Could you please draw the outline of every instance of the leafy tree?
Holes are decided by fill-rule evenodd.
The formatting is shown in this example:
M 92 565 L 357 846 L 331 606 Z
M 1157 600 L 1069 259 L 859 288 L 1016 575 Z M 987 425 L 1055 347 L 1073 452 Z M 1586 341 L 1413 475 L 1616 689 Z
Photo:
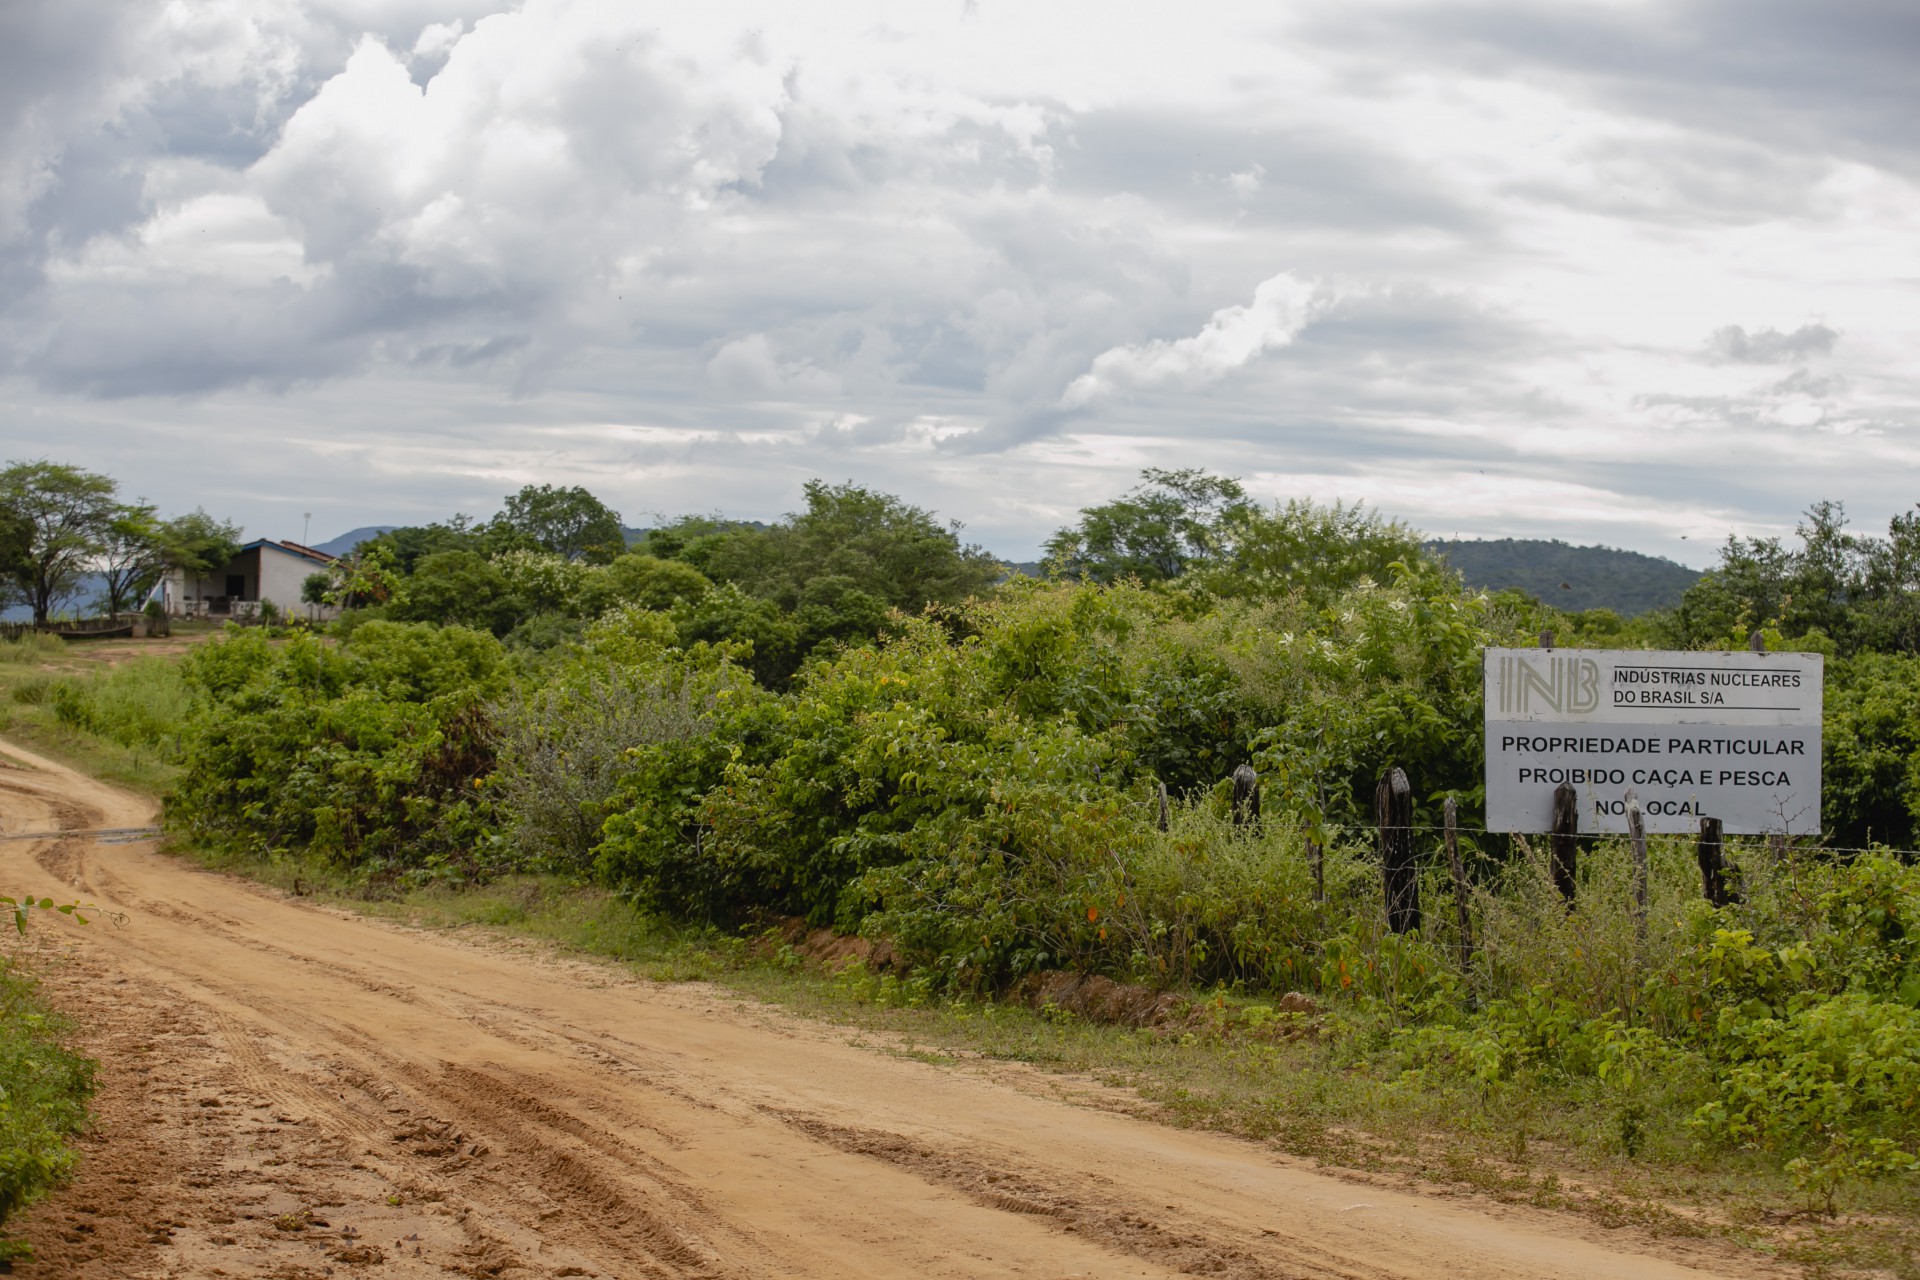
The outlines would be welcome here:
M 195 596 L 200 594 L 199 583 L 207 576 L 217 572 L 237 555 L 244 537 L 239 527 L 231 522 L 217 519 L 201 509 L 168 521 L 158 531 L 166 568 L 180 572 L 195 583 Z
M 117 485 L 111 478 L 75 467 L 44 461 L 14 463 L 0 473 L 0 508 L 31 530 L 27 551 L 14 567 L 14 582 L 32 608 L 35 623 L 44 624 L 58 603 L 71 596 L 94 556 L 102 549 L 118 509 L 114 501 Z
M 1756 629 L 1775 627 L 1789 638 L 1819 634 L 1831 637 L 1840 653 L 1920 651 L 1920 510 L 1893 519 L 1887 539 L 1849 533 L 1843 505 L 1825 500 L 1812 506 L 1796 529 L 1797 547 L 1777 538 L 1730 538 L 1720 551 L 1720 562 L 1689 590 L 1668 619 L 1668 642 L 1691 646 L 1724 643 Z
M 0 504 L 0 604 L 6 604 L 17 598 L 25 598 L 20 586 L 29 568 L 33 545 L 33 527 L 31 521 L 8 507 Z
M 772 601 L 753 598 L 731 582 L 675 609 L 673 615 L 681 644 L 688 648 L 700 643 L 735 646 L 749 654 L 742 663 L 764 687 L 778 688 L 795 672 L 805 654 L 797 624 Z
M 376 542 L 368 542 L 355 549 L 353 554 L 336 562 L 337 578 L 329 590 L 327 602 L 346 608 L 361 608 L 371 605 L 384 605 L 397 599 L 401 593 L 402 579 L 395 568 L 393 554 L 389 548 Z
M 738 528 L 716 536 L 706 558 L 708 577 L 736 584 L 753 596 L 773 601 L 790 612 L 800 607 L 811 583 L 835 576 L 886 606 L 917 613 L 929 604 L 958 604 L 985 589 L 1004 572 L 1003 566 L 980 546 L 960 543 L 958 522 L 942 525 L 929 513 L 889 495 L 850 483 L 833 485 L 815 479 L 805 484 L 806 509 L 764 529 Z
M 633 547 L 633 551 L 660 559 L 681 561 L 707 574 L 711 552 L 726 534 L 737 532 L 760 533 L 769 527 L 763 522 L 729 520 L 715 516 L 684 515 L 660 527 L 646 531 Z
M 505 507 L 492 524 L 523 535 L 540 549 L 570 561 L 585 559 L 599 564 L 609 561 L 626 550 L 620 515 L 579 485 L 564 489 L 549 485 L 529 485 L 507 498 Z
M 1863 549 L 1862 600 L 1858 626 L 1861 648 L 1887 652 L 1920 653 L 1920 509 L 1892 518 L 1886 540 L 1868 540 Z
M 108 613 L 114 617 L 136 605 L 156 584 L 167 566 L 161 524 L 155 517 L 155 508 L 147 504 L 121 506 L 110 523 L 102 541 L 97 565 L 106 591 Z
M 850 483 L 833 485 L 815 479 L 805 486 L 807 509 L 763 528 L 737 527 L 695 538 L 683 547 L 682 558 L 699 566 L 709 578 L 736 586 L 746 596 L 775 606 L 788 617 L 777 643 L 785 657 L 776 663 L 771 646 L 776 640 L 763 613 L 726 600 L 700 606 L 693 615 L 704 619 L 695 638 L 753 640 L 755 674 L 783 680 L 809 652 L 826 643 L 867 639 L 880 634 L 892 609 L 915 615 L 931 605 L 957 605 L 982 592 L 1004 573 L 1004 565 L 978 546 L 960 542 L 958 522 L 943 525 L 929 513 L 892 496 Z M 735 617 L 750 629 L 732 637 L 712 633 L 710 624 L 722 617 Z
M 1190 576 L 1197 585 L 1220 596 L 1275 599 L 1295 590 L 1321 601 L 1366 579 L 1381 585 L 1394 579 L 1394 566 L 1416 566 L 1426 557 L 1417 531 L 1367 510 L 1360 504 L 1322 506 L 1300 499 L 1267 509 L 1238 502 L 1223 511 L 1207 540 L 1219 550 L 1214 558 L 1200 561 Z
M 655 610 L 667 610 L 682 602 L 696 602 L 712 589 L 712 581 L 690 565 L 646 554 L 630 553 L 619 557 L 606 567 L 606 578 L 610 591 L 617 599 Z
M 1211 475 L 1198 469 L 1167 470 L 1149 469 L 1142 471 L 1142 483 L 1121 498 L 1099 506 L 1083 509 L 1079 525 L 1058 531 L 1045 545 L 1049 558 L 1072 574 L 1105 584 L 1129 577 L 1148 582 L 1172 580 L 1196 565 L 1217 563 L 1229 552 L 1228 529 L 1257 511 L 1236 479 Z
M 301 595 L 302 602 L 311 606 L 320 606 L 327 603 L 327 596 L 333 585 L 333 575 L 325 570 L 316 570 L 305 577 L 302 582 Z
M 436 552 L 419 559 L 407 583 L 404 595 L 388 613 L 395 620 L 467 626 L 503 637 L 526 611 L 525 604 L 517 600 L 502 568 L 474 551 L 461 549 Z
M 1822 824 L 1839 845 L 1858 848 L 1872 840 L 1904 849 L 1912 846 L 1920 811 L 1920 656 L 1905 654 L 1863 654 L 1828 663 L 1823 735 Z
M 485 554 L 507 547 L 494 547 L 491 527 L 463 514 L 457 514 L 449 520 L 420 526 L 403 526 L 385 531 L 372 540 L 384 545 L 392 552 L 397 569 L 404 574 L 412 575 L 423 558 L 448 551 L 467 551 Z M 514 542 L 525 542 L 525 539 L 513 538 Z

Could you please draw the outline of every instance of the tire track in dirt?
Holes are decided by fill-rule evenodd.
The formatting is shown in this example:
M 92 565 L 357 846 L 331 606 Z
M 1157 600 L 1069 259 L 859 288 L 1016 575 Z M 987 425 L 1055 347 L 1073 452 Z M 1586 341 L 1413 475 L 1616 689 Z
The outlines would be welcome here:
M 43 1257 L 19 1272 L 47 1276 L 600 1276 L 613 1277 L 1068 1276 L 1385 1277 L 1678 1277 L 1763 1272 L 1750 1257 L 1700 1250 L 1703 1270 L 1677 1265 L 1672 1245 L 1538 1212 L 1479 1209 L 1321 1176 L 1258 1146 L 1050 1100 L 1009 1070 L 940 1068 L 851 1046 L 848 1033 L 728 1000 L 700 987 L 652 987 L 609 968 L 372 921 L 195 869 L 145 846 L 62 841 L 0 845 L 0 878 L 126 912 L 127 924 L 48 929 L 49 987 L 78 1016 L 103 1064 L 100 1121 L 80 1180 L 23 1221 Z M 151 813 L 145 802 L 16 751 L 30 767 L 0 777 L 0 820 L 16 831 L 36 816 L 78 826 L 135 825 Z
M 1161 1224 L 1151 1207 L 1128 1203 L 1119 1188 L 1083 1185 L 1077 1190 L 1065 1190 L 1083 1179 L 1042 1181 L 1043 1174 L 1016 1171 L 1006 1154 L 943 1150 L 897 1133 L 830 1124 L 805 1115 L 778 1115 L 780 1119 L 829 1146 L 910 1169 L 925 1180 L 957 1188 L 988 1207 L 1052 1220 L 1062 1231 L 1073 1232 L 1186 1275 L 1218 1276 L 1230 1280 L 1379 1280 L 1390 1273 L 1352 1265 L 1293 1240 L 1285 1258 L 1258 1257 L 1259 1239 L 1234 1244 L 1235 1228 L 1221 1223 L 1210 1236 Z

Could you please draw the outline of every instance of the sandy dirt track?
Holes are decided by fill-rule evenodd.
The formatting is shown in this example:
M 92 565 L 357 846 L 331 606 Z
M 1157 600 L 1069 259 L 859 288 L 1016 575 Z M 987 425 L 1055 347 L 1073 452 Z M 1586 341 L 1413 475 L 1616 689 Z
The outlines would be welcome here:
M 1756 1273 L 1733 1255 L 1694 1252 L 1568 1218 L 1333 1178 L 1246 1141 L 1180 1131 L 1055 1096 L 1059 1083 L 1016 1069 L 939 1067 L 851 1042 L 854 1036 L 692 986 L 655 986 L 609 968 L 349 916 L 190 866 L 145 846 L 70 840 L 0 842 L 0 883 L 124 912 L 125 923 L 46 924 L 43 962 L 55 997 L 81 1019 L 102 1066 L 101 1130 L 88 1139 L 85 1173 L 23 1222 L 40 1255 L 18 1273 L 43 1276 L 1164 1277 L 1616 1277 L 1622 1280 Z M 0 831 L 129 826 L 152 820 L 150 804 L 0 742 Z

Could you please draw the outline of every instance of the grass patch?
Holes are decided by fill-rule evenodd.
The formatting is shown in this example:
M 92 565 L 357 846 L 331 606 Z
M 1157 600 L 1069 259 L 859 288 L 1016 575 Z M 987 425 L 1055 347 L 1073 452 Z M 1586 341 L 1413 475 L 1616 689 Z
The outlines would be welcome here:
M 157 644 L 176 652 L 184 641 L 70 643 L 38 633 L 0 643 L 0 735 L 104 780 L 151 793 L 164 792 L 177 777 L 181 729 L 194 702 L 178 664 L 154 649 Z
M 45 1003 L 31 977 L 16 959 L 0 959 L 0 1228 L 20 1210 L 69 1176 L 78 1158 L 67 1142 L 88 1121 L 87 1102 L 94 1089 L 94 1063 L 66 1046 L 69 1024 Z M 0 1262 L 30 1255 L 30 1248 L 22 1242 L 0 1239 Z

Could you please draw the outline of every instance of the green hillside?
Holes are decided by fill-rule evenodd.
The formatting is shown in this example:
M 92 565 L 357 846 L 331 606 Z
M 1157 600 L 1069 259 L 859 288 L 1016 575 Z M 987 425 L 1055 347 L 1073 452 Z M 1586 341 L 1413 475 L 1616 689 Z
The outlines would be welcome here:
M 1626 617 L 1677 604 L 1681 596 L 1702 574 L 1668 559 L 1601 546 L 1575 546 L 1556 540 L 1500 539 L 1429 542 L 1427 548 L 1442 555 L 1471 586 L 1489 589 L 1519 588 L 1561 609 L 1609 608 Z

